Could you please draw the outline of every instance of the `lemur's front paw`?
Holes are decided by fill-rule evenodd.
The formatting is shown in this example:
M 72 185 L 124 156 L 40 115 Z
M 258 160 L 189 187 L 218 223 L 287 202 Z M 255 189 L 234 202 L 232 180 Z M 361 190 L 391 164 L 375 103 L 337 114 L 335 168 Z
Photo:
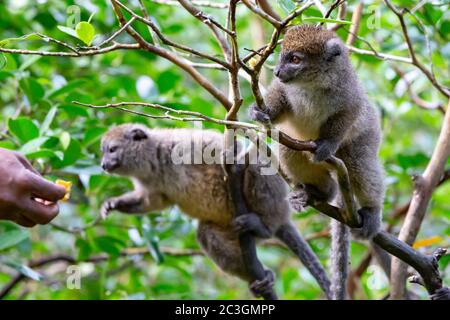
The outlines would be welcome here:
M 303 185 L 299 186 L 295 186 L 297 187 L 289 194 L 288 199 L 292 207 L 295 211 L 300 212 L 304 210 L 307 205 L 308 199 L 308 195 Z
M 107 199 L 102 205 L 100 211 L 100 215 L 103 220 L 109 215 L 110 211 L 112 211 L 116 209 L 118 204 L 118 200 L 115 198 L 109 198 L 111 199 Z
M 362 228 L 355 228 L 351 229 L 353 236 L 357 239 L 370 239 L 376 235 L 379 231 L 381 227 L 381 212 L 379 209 L 373 208 L 364 207 L 357 211 L 361 219 L 362 224 Z
M 256 223 L 255 218 L 258 219 L 252 214 L 244 214 L 239 216 L 235 217 L 231 223 L 233 228 L 235 232 L 239 233 L 239 234 L 248 232 L 252 232 Z
M 265 270 L 265 275 L 264 279 L 260 280 L 256 280 L 249 285 L 250 290 L 255 297 L 261 297 L 261 296 L 269 294 L 273 289 L 274 284 L 275 280 L 275 276 L 273 272 L 270 270 Z
M 271 121 L 271 119 L 268 113 L 265 112 L 258 107 L 256 103 L 253 103 L 249 108 L 249 109 L 248 113 L 251 120 L 257 121 L 264 124 L 269 124 Z
M 314 154 L 314 160 L 315 162 L 319 162 L 324 161 L 332 157 L 335 153 L 337 149 L 337 144 L 336 144 L 329 140 L 323 139 L 319 139 L 315 141 L 317 147 Z
M 268 238 L 272 235 L 270 231 L 262 222 L 260 217 L 254 213 L 248 213 L 234 218 L 231 224 L 235 232 L 239 234 L 250 232 L 254 235 L 258 237 L 264 238 Z

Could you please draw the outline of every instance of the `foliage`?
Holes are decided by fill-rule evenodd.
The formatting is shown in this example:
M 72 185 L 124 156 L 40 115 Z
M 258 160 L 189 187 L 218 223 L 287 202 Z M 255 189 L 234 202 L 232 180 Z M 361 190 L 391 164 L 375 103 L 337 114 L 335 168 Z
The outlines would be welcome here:
M 131 184 L 126 179 L 105 175 L 100 168 L 99 142 L 102 135 L 112 125 L 127 122 L 140 122 L 152 127 L 193 127 L 198 123 L 144 118 L 110 109 L 94 110 L 74 105 L 73 100 L 97 105 L 123 101 L 142 101 L 162 104 L 178 109 L 197 111 L 218 118 L 224 118 L 225 109 L 184 72 L 167 61 L 146 52 L 119 50 L 107 54 L 77 58 L 0 54 L 0 147 L 19 150 L 49 179 L 61 178 L 73 182 L 71 201 L 61 204 L 61 212 L 51 225 L 26 230 L 5 222 L 0 222 L 0 287 L 7 284 L 18 271 L 30 279 L 14 289 L 7 297 L 35 299 L 168 299 L 188 298 L 225 299 L 250 297 L 245 283 L 221 272 L 205 256 L 173 256 L 164 248 L 199 249 L 195 237 L 196 223 L 184 216 L 175 208 L 147 216 L 114 215 L 98 225 L 93 225 L 103 199 L 129 191 Z M 420 108 L 412 99 L 401 73 L 411 82 L 411 90 L 423 100 L 445 105 L 446 101 L 417 68 L 409 64 L 383 60 L 370 55 L 351 54 L 352 61 L 372 101 L 382 114 L 384 137 L 381 154 L 386 173 L 387 189 L 383 219 L 397 232 L 401 221 L 392 219 L 391 211 L 410 200 L 412 188 L 411 175 L 423 171 L 431 155 L 442 120 L 442 112 Z M 42 35 L 61 40 L 73 46 L 97 45 L 119 28 L 109 1 L 69 0 L 19 1 L 7 0 L 0 3 L 0 47 L 40 50 L 67 50 Z M 419 59 L 427 66 L 433 64 L 436 76 L 441 84 L 450 87 L 450 5 L 436 5 L 430 1 L 407 17 L 408 29 Z M 366 1 L 356 46 L 368 50 L 368 42 L 379 52 L 407 56 L 406 46 L 395 15 L 380 1 Z M 144 1 L 149 12 L 167 37 L 201 51 L 220 56 L 220 49 L 207 29 L 180 7 Z M 261 245 L 259 252 L 262 259 L 277 274 L 276 289 L 285 299 L 317 299 L 322 297 L 317 285 L 303 266 L 282 248 Z M 424 239 L 440 236 L 439 240 L 418 248 L 427 253 L 439 246 L 449 246 L 450 183 L 437 188 L 419 238 Z M 83 276 L 81 291 L 66 288 L 66 263 L 32 269 L 25 266 L 31 261 L 56 254 L 66 254 L 77 258 Z M 242 5 L 238 6 L 237 27 L 241 48 L 258 48 L 260 44 L 253 31 L 261 20 Z M 388 292 L 388 281 L 374 269 L 368 269 L 361 278 L 356 298 L 380 299 Z M 297 226 L 305 237 L 327 228 L 329 219 L 309 210 L 295 215 Z M 329 238 L 320 237 L 309 242 L 324 264 L 328 262 Z M 208 76 L 220 89 L 226 91 L 228 82 L 225 72 L 202 68 L 201 73 Z M 245 109 L 253 100 L 250 85 L 242 79 L 244 105 L 240 113 L 240 120 L 248 120 Z M 356 267 L 367 252 L 366 244 L 352 243 L 352 266 Z M 271 1 L 278 13 L 283 16 L 297 7 L 295 1 Z M 305 13 L 303 21 L 323 22 L 320 11 L 314 6 Z M 226 20 L 226 10 L 201 8 L 223 24 Z M 121 255 L 127 248 L 146 247 L 149 253 Z M 337 32 L 344 40 L 349 34 L 345 21 Z M 80 21 L 72 24 L 74 5 L 79 6 Z M 270 40 L 271 27 L 263 22 L 265 43 Z M 411 285 L 411 290 L 423 297 L 427 296 L 423 289 Z M 108 259 L 89 263 L 90 258 L 106 254 Z M 411 1 L 396 1 L 396 5 L 413 8 Z M 135 24 L 140 33 L 149 36 L 143 24 Z M 349 1 L 348 21 L 357 1 Z M 221 125 L 204 123 L 204 127 L 223 130 Z M 270 67 L 276 63 L 276 53 L 265 64 Z M 443 257 L 441 270 L 448 268 L 449 259 Z M 130 1 L 130 6 L 138 13 L 137 1 Z M 334 11 L 328 22 L 339 22 Z M 121 34 L 117 39 L 127 43 L 127 34 Z M 431 52 L 427 49 L 426 34 L 429 39 Z M 270 69 L 265 76 L 270 79 Z M 242 57 L 249 52 L 242 50 Z

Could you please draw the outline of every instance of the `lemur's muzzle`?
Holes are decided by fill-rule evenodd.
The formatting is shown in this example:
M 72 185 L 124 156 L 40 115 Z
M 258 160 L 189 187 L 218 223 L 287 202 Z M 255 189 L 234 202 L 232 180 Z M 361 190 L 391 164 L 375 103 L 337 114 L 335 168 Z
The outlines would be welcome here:
M 120 167 L 120 165 L 118 161 L 102 161 L 101 166 L 104 171 L 109 172 L 110 172 Z

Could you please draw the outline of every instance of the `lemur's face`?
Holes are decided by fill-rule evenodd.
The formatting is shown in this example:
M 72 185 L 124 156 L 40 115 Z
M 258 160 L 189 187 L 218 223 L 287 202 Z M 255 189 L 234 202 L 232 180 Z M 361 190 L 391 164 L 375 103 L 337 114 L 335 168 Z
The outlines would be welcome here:
M 281 82 L 286 83 L 295 82 L 306 83 L 316 81 L 320 81 L 320 79 L 326 72 L 332 72 L 333 68 L 339 63 L 339 56 L 341 55 L 342 51 L 338 42 L 332 41 L 335 39 L 331 39 L 325 44 L 322 52 L 318 54 L 312 54 L 300 51 L 282 51 L 277 65 L 274 71 L 274 74 Z
M 132 173 L 135 165 L 137 162 L 136 157 L 141 145 L 148 137 L 144 129 L 131 125 L 122 125 L 124 126 L 119 126 L 112 129 L 105 135 L 102 141 L 101 152 L 102 150 L 102 159 L 101 163 L 102 169 L 109 173 L 124 175 L 128 175 Z

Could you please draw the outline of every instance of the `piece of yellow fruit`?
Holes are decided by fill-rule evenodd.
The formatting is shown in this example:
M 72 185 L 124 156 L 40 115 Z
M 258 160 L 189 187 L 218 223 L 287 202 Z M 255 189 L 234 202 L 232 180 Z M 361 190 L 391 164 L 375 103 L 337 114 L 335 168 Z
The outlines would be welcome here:
M 443 238 L 439 236 L 433 236 L 433 237 L 426 239 L 417 240 L 413 245 L 413 248 L 416 249 L 423 247 L 430 246 L 436 244 L 437 244 L 443 241 Z
M 70 196 L 71 189 L 72 185 L 72 182 L 59 179 L 58 178 L 55 182 L 55 184 L 59 185 L 65 188 L 66 189 L 66 193 L 64 197 L 61 201 L 63 201 L 65 202 L 69 200 Z
M 251 58 L 249 62 L 249 64 L 253 69 L 259 61 L 259 60 L 255 58 Z

